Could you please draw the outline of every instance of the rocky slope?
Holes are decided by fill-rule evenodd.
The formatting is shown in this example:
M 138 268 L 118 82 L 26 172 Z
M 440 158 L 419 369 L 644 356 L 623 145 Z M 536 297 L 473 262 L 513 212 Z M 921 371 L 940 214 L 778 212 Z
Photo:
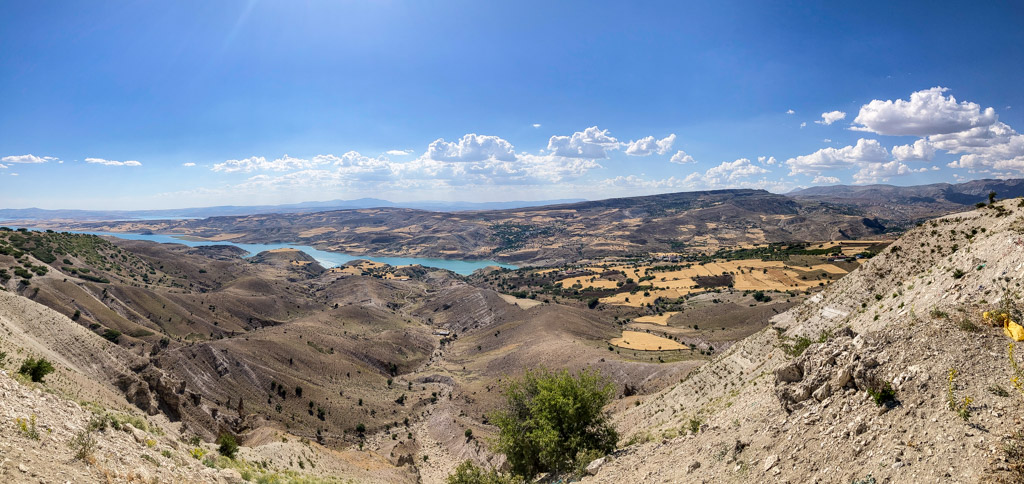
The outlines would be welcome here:
M 13 482 L 213 482 L 236 483 L 261 477 L 272 479 L 322 479 L 326 482 L 344 482 L 338 476 L 363 482 L 416 482 L 415 469 L 394 467 L 389 460 L 372 452 L 352 452 L 331 450 L 286 432 L 265 428 L 247 435 L 248 446 L 242 448 L 236 461 L 218 457 L 217 446 L 200 440 L 195 432 L 157 412 L 149 416 L 139 410 L 140 402 L 128 400 L 135 396 L 161 399 L 143 379 L 132 380 L 140 392 L 123 394 L 123 380 L 138 378 L 130 368 L 142 359 L 121 347 L 113 345 L 64 316 L 26 298 L 0 291 L 0 418 L 0 475 Z M 42 357 L 52 362 L 56 370 L 41 383 L 34 383 L 14 372 L 24 359 Z M 88 435 L 93 443 L 89 452 L 78 455 L 82 435 Z
M 1006 461 L 1012 434 L 1024 428 L 1024 396 L 1014 389 L 1003 329 L 984 325 L 982 311 L 1016 304 L 1024 271 L 1024 203 L 1017 199 L 997 203 L 997 207 L 942 217 L 911 230 L 884 253 L 802 305 L 774 318 L 773 326 L 737 344 L 675 386 L 616 412 L 618 428 L 635 442 L 608 459 L 587 482 L 850 482 L 871 477 L 871 482 L 1019 482 L 1009 469 L 1022 463 Z M 786 352 L 804 337 L 812 344 L 797 358 Z M 878 406 L 870 393 L 881 394 Z

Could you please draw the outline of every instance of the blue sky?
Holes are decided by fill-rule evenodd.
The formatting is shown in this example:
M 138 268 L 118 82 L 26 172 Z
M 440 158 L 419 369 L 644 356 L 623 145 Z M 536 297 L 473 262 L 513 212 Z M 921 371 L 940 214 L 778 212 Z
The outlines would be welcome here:
M 89 208 L 158 208 L 378 197 L 394 200 L 521 200 L 576 197 L 597 198 L 710 188 L 755 187 L 783 193 L 799 186 L 885 182 L 903 185 L 993 177 L 1018 177 L 1024 170 L 1024 93 L 1024 7 L 993 2 L 962 3 L 818 2 L 499 2 L 301 1 L 51 2 L 0 2 L 0 207 Z

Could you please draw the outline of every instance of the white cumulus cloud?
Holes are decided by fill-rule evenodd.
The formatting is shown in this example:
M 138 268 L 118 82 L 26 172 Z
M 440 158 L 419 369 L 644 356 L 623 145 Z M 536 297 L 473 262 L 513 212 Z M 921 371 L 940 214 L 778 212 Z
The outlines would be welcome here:
M 925 139 L 918 139 L 912 144 L 894 146 L 891 151 L 894 158 L 899 161 L 929 161 L 933 159 L 936 152 L 935 148 L 930 142 Z
M 192 162 L 185 162 L 187 163 L 183 163 L 182 166 L 187 167 L 192 167 L 196 166 L 196 163 Z
M 674 143 L 676 136 L 674 133 L 662 139 L 656 140 L 654 136 L 649 136 L 628 143 L 625 153 L 632 156 L 648 156 L 655 153 L 660 155 L 668 152 Z
M 670 159 L 669 161 L 673 163 L 680 164 L 686 164 L 693 163 L 696 161 L 693 157 L 682 150 L 678 150 Z
M 705 172 L 704 177 L 708 180 L 713 181 L 713 184 L 719 184 L 723 181 L 733 182 L 740 178 L 744 178 L 760 174 L 769 173 L 767 169 L 752 163 L 748 158 L 741 158 L 731 162 L 723 162 L 719 165 L 711 168 Z
M 795 111 L 792 109 L 788 109 L 786 112 L 787 115 L 791 115 L 795 114 Z
M 618 149 L 620 145 L 617 139 L 611 136 L 607 130 L 602 130 L 594 126 L 587 128 L 581 132 L 576 132 L 569 136 L 552 136 L 549 140 L 547 150 L 556 156 L 571 158 L 603 159 L 608 157 L 608 151 Z
M 813 178 L 812 183 L 817 185 L 818 184 L 839 184 L 841 180 L 837 177 L 833 176 L 818 175 Z
M 136 167 L 143 165 L 138 161 L 132 160 L 124 161 L 108 160 L 100 158 L 86 158 L 85 161 L 91 164 L 98 164 L 108 166 L 127 166 Z
M 980 105 L 972 102 L 959 102 L 951 95 L 947 97 L 943 95 L 949 89 L 942 87 L 933 88 L 912 93 L 909 100 L 874 100 L 862 106 L 853 123 L 861 126 L 855 126 L 851 129 L 885 135 L 911 135 L 920 137 L 961 132 L 974 128 L 993 125 L 999 119 L 992 107 L 982 110 Z
M 821 120 L 814 122 L 818 124 L 830 125 L 840 120 L 845 119 L 847 113 L 840 111 L 832 111 L 830 112 L 826 112 L 821 114 Z
M 279 172 L 313 168 L 322 162 L 318 161 L 292 157 L 286 154 L 283 157 L 272 160 L 268 160 L 264 157 L 260 157 L 254 156 L 239 160 L 228 160 L 222 163 L 218 163 L 214 164 L 211 170 L 216 172 L 231 173 L 241 172 L 242 173 L 250 173 L 254 171 L 275 171 Z
M 513 161 L 516 157 L 513 146 L 508 141 L 496 136 L 466 134 L 458 142 L 448 142 L 443 139 L 438 139 L 430 144 L 423 158 L 436 161 L 467 162 L 477 162 L 491 159 L 502 161 Z
M 897 160 L 893 160 L 885 163 L 865 163 L 858 172 L 853 175 L 855 184 L 868 184 L 888 181 L 890 177 L 925 172 L 929 170 L 926 168 L 912 169 L 907 165 Z
M 827 147 L 810 154 L 788 159 L 786 163 L 790 168 L 792 174 L 820 175 L 824 172 L 839 169 L 844 169 L 866 163 L 888 161 L 889 155 L 888 151 L 876 140 L 860 138 L 855 145 L 841 148 Z
M 408 150 L 403 150 L 393 149 L 385 152 L 385 154 L 395 156 L 402 156 L 407 155 L 413 153 L 414 150 L 410 149 Z
M 34 164 L 44 163 L 50 161 L 61 161 L 57 158 L 48 156 L 37 156 L 30 154 L 24 155 L 13 155 L 0 158 L 3 163 Z

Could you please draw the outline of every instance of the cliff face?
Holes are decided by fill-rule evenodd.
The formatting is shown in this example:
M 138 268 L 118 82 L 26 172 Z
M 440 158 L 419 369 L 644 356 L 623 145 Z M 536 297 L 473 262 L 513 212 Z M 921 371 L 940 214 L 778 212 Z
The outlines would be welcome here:
M 1009 469 L 1023 464 L 1006 453 L 1007 446 L 1023 445 L 1011 436 L 1024 428 L 1024 395 L 1014 389 L 1006 335 L 983 322 L 982 312 L 1004 306 L 1016 313 L 1024 270 L 1024 209 L 1016 199 L 987 208 L 940 218 L 913 229 L 882 254 L 800 306 L 776 317 L 772 326 L 734 346 L 681 383 L 616 414 L 619 429 L 638 444 L 626 447 L 588 479 L 597 482 L 850 482 L 871 476 L 878 482 L 974 482 L 980 479 L 1011 482 L 1022 477 Z M 811 343 L 799 356 L 794 356 L 801 344 Z M 1017 351 L 1018 365 L 1024 346 Z

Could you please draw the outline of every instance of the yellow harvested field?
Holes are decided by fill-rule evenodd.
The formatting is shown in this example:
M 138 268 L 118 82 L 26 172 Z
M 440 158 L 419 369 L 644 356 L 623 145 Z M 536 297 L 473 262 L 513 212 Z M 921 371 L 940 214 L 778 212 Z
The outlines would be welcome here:
M 311 229 L 298 233 L 299 238 L 305 238 L 312 237 L 320 235 L 327 233 L 336 232 L 337 229 L 330 227 L 321 227 L 317 228 Z
M 649 292 L 645 297 L 641 291 L 635 294 L 625 293 L 620 293 L 599 299 L 600 303 L 637 307 L 645 306 L 659 297 L 670 298 L 675 299 L 686 293 L 678 290 L 654 290 Z
M 312 261 L 300 261 L 294 260 L 290 262 L 291 265 L 301 267 L 312 263 Z
M 527 309 L 543 304 L 541 301 L 531 299 L 523 298 L 517 298 L 513 296 L 505 294 L 498 295 L 506 302 L 518 306 L 523 309 Z
M 282 253 L 293 252 L 297 252 L 300 250 L 293 248 L 280 248 L 278 249 L 273 249 L 266 252 L 271 253 Z
M 569 278 L 558 281 L 557 283 L 561 283 L 563 288 L 569 288 L 576 284 L 579 284 L 583 287 L 593 287 L 597 289 L 613 289 L 617 287 L 617 282 L 609 280 L 599 280 L 590 281 L 598 276 L 583 276 L 581 277 Z
M 688 347 L 680 343 L 667 338 L 637 331 L 623 331 L 622 337 L 610 339 L 609 343 L 614 346 L 629 349 L 646 351 L 673 350 L 688 349 Z
M 650 323 L 667 326 L 668 320 L 679 312 L 667 312 L 660 315 L 651 315 L 639 317 L 633 320 L 634 322 L 641 323 Z

